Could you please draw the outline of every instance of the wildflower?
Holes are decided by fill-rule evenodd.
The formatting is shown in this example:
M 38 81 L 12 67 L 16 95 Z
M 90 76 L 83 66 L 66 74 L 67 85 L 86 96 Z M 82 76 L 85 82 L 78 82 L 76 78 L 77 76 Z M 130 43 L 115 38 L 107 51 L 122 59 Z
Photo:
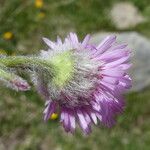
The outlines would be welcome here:
M 53 113 L 50 118 L 52 120 L 56 120 L 58 118 L 58 114 L 57 113 Z
M 44 12 L 40 12 L 37 17 L 38 19 L 42 19 L 45 18 L 45 13 Z
M 33 74 L 34 82 L 38 90 L 38 92 L 44 96 L 46 100 L 44 114 L 44 120 L 47 121 L 55 113 L 59 110 L 60 112 L 60 120 L 66 132 L 74 132 L 76 127 L 76 123 L 78 123 L 82 129 L 85 134 L 91 133 L 91 124 L 98 124 L 98 121 L 107 126 L 110 127 L 114 125 L 116 116 L 122 112 L 124 108 L 124 99 L 122 95 L 126 90 L 131 87 L 131 80 L 129 76 L 126 71 L 132 66 L 129 63 L 130 51 L 127 45 L 121 44 L 116 44 L 116 38 L 113 34 L 107 37 L 97 46 L 89 44 L 90 37 L 88 34 L 81 43 L 75 33 L 70 33 L 65 39 L 63 43 L 59 36 L 56 42 L 51 41 L 47 38 L 43 38 L 44 42 L 49 46 L 47 51 L 42 50 L 39 57 L 44 61 L 49 62 L 53 67 L 51 74 L 45 74 L 42 71 L 38 73 L 36 72 Z
M 35 0 L 35 7 L 38 8 L 42 8 L 43 6 L 43 0 Z
M 6 31 L 3 35 L 3 37 L 5 40 L 9 40 L 12 39 L 13 35 L 13 33 L 9 31 L 7 33 Z

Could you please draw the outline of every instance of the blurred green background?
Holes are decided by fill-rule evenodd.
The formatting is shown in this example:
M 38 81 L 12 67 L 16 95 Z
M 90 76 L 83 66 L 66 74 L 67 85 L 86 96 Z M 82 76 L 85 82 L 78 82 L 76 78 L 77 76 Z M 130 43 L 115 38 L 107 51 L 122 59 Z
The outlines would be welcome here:
M 144 90 L 139 92 L 130 93 L 126 95 L 127 103 L 127 107 L 124 114 L 118 118 L 118 122 L 117 125 L 110 129 L 102 127 L 98 128 L 93 127 L 93 133 L 88 136 L 84 136 L 79 130 L 73 135 L 65 133 L 59 123 L 59 120 L 49 120 L 48 124 L 43 123 L 42 116 L 42 112 L 44 108 L 44 101 L 37 95 L 35 90 L 30 91 L 23 93 L 18 93 L 8 89 L 0 87 L 0 150 L 111 150 L 109 149 L 118 150 L 150 150 L 150 87 Z M 42 37 L 50 37 L 51 39 L 55 39 L 57 35 L 64 36 L 71 31 L 77 32 L 81 39 L 88 33 L 92 33 L 92 34 L 103 31 L 136 31 L 150 38 L 150 0 L 127 0 L 134 4 L 142 15 L 147 18 L 146 22 L 141 23 L 134 27 L 122 30 L 116 28 L 109 15 L 110 9 L 114 4 L 120 2 L 120 0 L 0 0 L 0 53 L 11 55 L 26 54 L 34 54 L 39 52 L 39 50 L 44 48 Z

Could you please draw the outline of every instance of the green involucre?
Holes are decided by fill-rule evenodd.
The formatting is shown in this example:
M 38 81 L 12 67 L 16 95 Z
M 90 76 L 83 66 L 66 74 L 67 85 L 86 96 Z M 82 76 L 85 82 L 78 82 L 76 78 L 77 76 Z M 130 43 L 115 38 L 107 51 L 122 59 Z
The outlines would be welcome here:
M 68 51 L 57 55 L 52 58 L 51 63 L 53 64 L 55 72 L 55 75 L 53 79 L 52 80 L 52 84 L 53 82 L 56 86 L 60 87 L 64 86 L 67 82 L 68 81 L 72 78 L 74 70 L 74 61 L 72 57 L 72 51 Z

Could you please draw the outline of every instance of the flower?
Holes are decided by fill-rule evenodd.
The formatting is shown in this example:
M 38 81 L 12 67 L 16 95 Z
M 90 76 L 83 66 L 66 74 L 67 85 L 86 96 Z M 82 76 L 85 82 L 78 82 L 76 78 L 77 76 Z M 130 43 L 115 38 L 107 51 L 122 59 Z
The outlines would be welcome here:
M 35 7 L 38 8 L 42 8 L 43 6 L 43 0 L 35 0 Z
M 58 114 L 57 113 L 53 113 L 50 118 L 52 120 L 56 120 L 58 118 Z
M 46 100 L 44 114 L 44 120 L 46 121 L 55 113 L 59 110 L 60 114 L 60 120 L 66 132 L 74 133 L 76 126 L 77 122 L 85 134 L 90 133 L 92 124 L 96 125 L 100 122 L 108 127 L 114 125 L 116 116 L 123 112 L 125 104 L 124 99 L 122 95 L 125 91 L 131 87 L 131 79 L 126 71 L 130 68 L 131 64 L 129 64 L 130 53 L 130 49 L 124 44 L 116 44 L 116 36 L 112 35 L 107 37 L 97 46 L 89 43 L 90 35 L 87 35 L 82 42 L 79 41 L 77 36 L 75 33 L 71 33 L 65 38 L 64 42 L 58 37 L 56 42 L 51 41 L 47 38 L 43 38 L 44 42 L 48 45 L 48 51 L 42 50 L 39 57 L 44 60 L 48 62 L 53 66 L 53 70 L 51 74 L 43 74 L 43 72 L 37 73 L 34 74 L 34 82 L 37 88 L 39 93 L 43 95 Z
M 13 33 L 9 31 L 7 33 L 6 31 L 3 35 L 3 37 L 5 40 L 9 40 L 12 39 L 13 35 Z
M 40 12 L 37 16 L 38 19 L 42 19 L 46 17 L 44 16 L 47 15 L 43 12 Z

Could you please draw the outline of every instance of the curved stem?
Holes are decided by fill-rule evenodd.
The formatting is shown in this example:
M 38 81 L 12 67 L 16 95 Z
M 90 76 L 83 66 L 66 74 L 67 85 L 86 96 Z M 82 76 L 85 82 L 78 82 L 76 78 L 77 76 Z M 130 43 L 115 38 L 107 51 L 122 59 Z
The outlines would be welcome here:
M 50 67 L 50 65 L 51 67 L 50 62 L 47 61 L 39 58 L 37 57 L 35 57 L 31 56 L 33 57 L 27 56 L 7 56 L 9 57 L 4 57 L 0 58 L 0 64 L 1 64 L 8 67 L 13 67 L 22 65 L 25 66 L 32 65 L 36 65 L 41 66 L 41 65 L 45 67 Z
M 0 58 L 0 66 L 4 66 L 10 68 L 24 69 L 28 69 L 36 71 L 44 71 L 44 72 L 52 75 L 52 74 L 54 71 L 53 66 L 50 61 L 46 60 L 43 59 L 38 57 L 32 56 L 7 56 L 9 57 L 4 57 Z

